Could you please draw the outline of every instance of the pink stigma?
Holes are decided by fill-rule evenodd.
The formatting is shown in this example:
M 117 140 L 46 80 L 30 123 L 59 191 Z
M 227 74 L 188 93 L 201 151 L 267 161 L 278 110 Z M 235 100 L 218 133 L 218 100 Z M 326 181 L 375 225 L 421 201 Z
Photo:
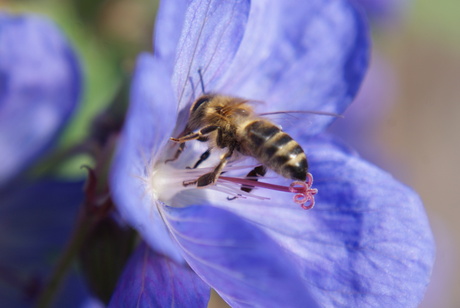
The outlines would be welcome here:
M 223 176 L 219 176 L 219 180 L 222 180 L 239 184 L 251 187 L 257 187 L 275 190 L 285 192 L 294 193 L 293 200 L 295 203 L 300 204 L 301 208 L 305 210 L 313 209 L 315 202 L 314 195 L 318 194 L 318 190 L 314 188 L 311 188 L 313 181 L 313 176 L 308 172 L 306 182 L 296 181 L 292 182 L 289 186 L 284 186 L 267 183 L 246 179 Z
M 291 193 L 296 193 L 293 198 L 294 202 L 301 205 L 304 210 L 308 210 L 314 207 L 315 201 L 314 196 L 318 193 L 318 189 L 311 188 L 313 181 L 313 176 L 308 172 L 306 182 L 296 181 L 291 183 L 289 189 Z

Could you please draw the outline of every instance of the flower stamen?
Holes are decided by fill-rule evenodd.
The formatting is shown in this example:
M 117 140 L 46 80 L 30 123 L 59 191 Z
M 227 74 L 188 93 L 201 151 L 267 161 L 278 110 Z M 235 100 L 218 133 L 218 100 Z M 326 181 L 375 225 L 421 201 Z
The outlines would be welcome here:
M 311 188 L 313 181 L 313 176 L 308 172 L 306 182 L 296 181 L 292 182 L 289 186 L 285 186 L 251 180 L 244 178 L 239 178 L 224 176 L 220 176 L 218 181 L 223 181 L 235 183 L 242 185 L 242 186 L 257 187 L 279 191 L 285 192 L 294 193 L 293 200 L 296 203 L 301 205 L 302 209 L 306 210 L 313 209 L 315 202 L 314 195 L 318 194 L 318 190 L 314 188 Z

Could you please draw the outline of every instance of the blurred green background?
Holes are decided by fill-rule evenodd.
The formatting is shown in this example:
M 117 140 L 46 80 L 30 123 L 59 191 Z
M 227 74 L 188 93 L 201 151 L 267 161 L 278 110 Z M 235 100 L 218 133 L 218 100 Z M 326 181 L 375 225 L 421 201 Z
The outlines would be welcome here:
M 460 272 L 459 268 L 460 244 L 460 205 L 458 199 L 460 168 L 460 2 L 456 0 L 414 0 L 395 18 L 375 23 L 373 29 L 374 47 L 390 71 L 395 93 L 391 96 L 393 100 L 375 128 L 372 138 L 382 143 L 385 155 L 394 163 L 384 164 L 386 168 L 398 178 L 418 191 L 424 201 L 436 238 L 438 250 L 432 281 L 421 307 L 460 307 Z M 82 105 L 60 140 L 60 148 L 65 149 L 81 141 L 87 136 L 95 117 L 115 99 L 120 88 L 126 85 L 138 54 L 143 51 L 151 51 L 153 27 L 158 1 L 154 0 L 72 0 L 12 1 L 0 0 L 0 8 L 15 12 L 34 12 L 47 15 L 60 25 L 78 51 L 84 68 L 85 80 L 85 92 Z M 88 156 L 80 155 L 52 170 L 63 177 L 82 177 L 85 171 L 80 169 L 81 164 L 92 164 Z M 209 304 L 221 307 L 218 302 Z

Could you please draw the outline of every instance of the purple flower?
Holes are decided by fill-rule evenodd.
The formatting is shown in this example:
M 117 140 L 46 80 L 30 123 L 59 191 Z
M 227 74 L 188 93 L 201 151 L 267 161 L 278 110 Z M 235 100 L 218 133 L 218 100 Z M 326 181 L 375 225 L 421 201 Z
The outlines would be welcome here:
M 0 159 L 2 163 L 0 169 L 0 186 L 22 171 L 47 150 L 56 139 L 60 130 L 67 121 L 74 110 L 80 97 L 81 87 L 81 73 L 74 53 L 60 31 L 50 22 L 37 16 L 24 15 L 19 16 L 0 13 Z
M 201 70 L 205 90 L 264 102 L 256 105 L 259 112 L 287 110 L 311 110 L 342 113 L 355 96 L 367 66 L 369 52 L 367 30 L 361 15 L 346 1 L 279 1 L 268 4 L 264 1 L 162 1 L 156 28 L 155 54 L 140 55 L 132 87 L 131 106 L 120 141 L 112 173 L 112 193 L 121 214 L 140 233 L 151 249 L 141 246 L 128 265 L 111 302 L 112 306 L 155 303 L 179 303 L 183 306 L 203 306 L 207 301 L 210 287 L 214 289 L 232 306 L 290 307 L 337 306 L 355 307 L 370 306 L 401 307 L 415 306 L 420 302 L 429 279 L 434 253 L 434 244 L 422 203 L 414 192 L 383 171 L 360 159 L 356 153 L 330 136 L 321 133 L 334 118 L 314 115 L 306 121 L 297 119 L 285 129 L 305 150 L 318 192 L 315 209 L 306 212 L 293 202 L 289 193 L 260 188 L 232 201 L 227 198 L 238 194 L 240 186 L 221 180 L 206 190 L 183 186 L 183 180 L 192 180 L 214 168 L 219 155 L 215 154 L 196 169 L 190 169 L 206 148 L 206 144 L 191 141 L 177 161 L 164 163 L 176 153 L 177 145 L 169 142 L 169 137 L 178 135 L 185 125 L 190 105 L 201 93 L 199 70 Z M 226 175 L 243 177 L 257 162 L 242 158 L 225 168 Z M 269 172 L 261 181 L 285 185 L 290 182 Z
M 54 24 L 44 18 L 28 15 L 10 15 L 0 12 L 0 158 L 1 162 L 0 167 L 0 301 L 4 307 L 32 307 L 46 280 L 50 275 L 59 254 L 69 236 L 76 217 L 77 207 L 83 199 L 82 182 L 61 182 L 49 179 L 33 181 L 21 179 L 17 180 L 19 173 L 25 170 L 51 146 L 75 109 L 81 92 L 81 74 L 76 57 L 67 40 Z M 76 307 L 82 304 L 89 294 L 83 283 L 76 275 L 70 275 L 69 279 L 61 286 L 61 296 L 55 301 L 56 307 Z

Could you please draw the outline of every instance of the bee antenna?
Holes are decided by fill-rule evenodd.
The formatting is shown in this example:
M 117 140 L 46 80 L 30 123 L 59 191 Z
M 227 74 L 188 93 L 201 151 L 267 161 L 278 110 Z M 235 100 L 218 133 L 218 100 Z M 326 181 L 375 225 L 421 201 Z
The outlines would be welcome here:
M 193 97 L 197 97 L 195 95 L 195 86 L 193 82 L 193 78 L 190 76 L 189 75 L 189 79 L 191 86 L 193 94 Z
M 200 80 L 200 82 L 203 95 L 204 94 L 206 93 L 204 85 L 204 82 L 202 73 L 202 69 L 200 68 L 199 67 L 198 72 Z

